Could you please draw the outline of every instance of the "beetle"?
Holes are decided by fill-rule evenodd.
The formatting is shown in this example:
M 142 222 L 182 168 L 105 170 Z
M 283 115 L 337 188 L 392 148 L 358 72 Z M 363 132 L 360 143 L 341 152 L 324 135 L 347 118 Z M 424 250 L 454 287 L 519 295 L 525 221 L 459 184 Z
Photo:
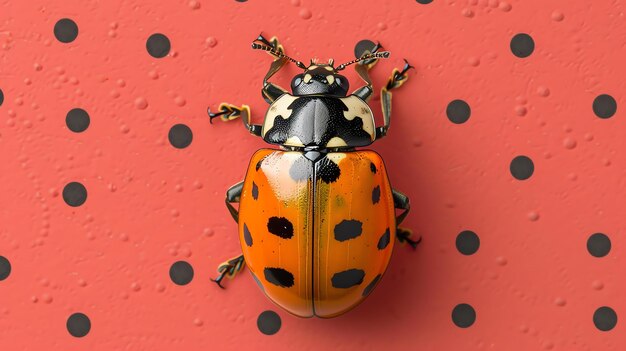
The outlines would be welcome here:
M 252 157 L 244 180 L 230 187 L 226 193 L 226 206 L 238 226 L 242 254 L 223 263 L 218 268 L 219 277 L 212 279 L 221 288 L 224 277 L 233 278 L 246 264 L 258 285 L 273 302 L 296 316 L 329 318 L 343 314 L 360 303 L 379 282 L 387 267 L 393 250 L 395 237 L 415 247 L 420 241 L 410 239 L 411 231 L 397 227 L 406 217 L 410 208 L 408 197 L 391 187 L 382 158 L 375 151 L 356 149 L 371 144 L 387 135 L 391 114 L 391 91 L 401 86 L 407 79 L 410 66 L 406 59 L 403 70 L 394 69 L 387 83 L 380 92 L 384 124 L 376 127 L 372 111 L 367 103 L 374 91 L 368 72 L 379 59 L 389 57 L 379 44 L 356 59 L 335 67 L 332 58 L 326 63 L 311 62 L 308 66 L 286 55 L 276 36 L 268 40 L 261 34 L 252 44 L 252 48 L 268 52 L 274 59 L 263 81 L 262 95 L 270 105 L 262 125 L 250 123 L 250 107 L 221 103 L 215 113 L 208 109 L 211 122 L 218 117 L 225 121 L 241 118 L 247 130 L 270 144 L 278 145 L 279 149 L 261 148 Z M 290 61 L 304 71 L 291 79 L 291 93 L 268 80 Z M 349 81 L 340 72 L 352 64 L 365 85 L 348 95 Z M 397 217 L 395 209 L 403 210 Z

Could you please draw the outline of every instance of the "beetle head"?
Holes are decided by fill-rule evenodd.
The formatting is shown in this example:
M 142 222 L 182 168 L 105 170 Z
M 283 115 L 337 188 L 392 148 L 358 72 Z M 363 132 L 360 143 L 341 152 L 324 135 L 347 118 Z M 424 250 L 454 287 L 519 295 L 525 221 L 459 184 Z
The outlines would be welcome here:
M 346 77 L 339 74 L 333 66 L 333 61 L 331 58 L 327 64 L 322 64 L 311 61 L 311 64 L 305 68 L 304 72 L 297 75 L 292 79 L 291 86 L 293 94 L 298 96 L 303 95 L 308 95 L 319 94 L 337 96 L 346 96 L 349 88 L 349 83 Z

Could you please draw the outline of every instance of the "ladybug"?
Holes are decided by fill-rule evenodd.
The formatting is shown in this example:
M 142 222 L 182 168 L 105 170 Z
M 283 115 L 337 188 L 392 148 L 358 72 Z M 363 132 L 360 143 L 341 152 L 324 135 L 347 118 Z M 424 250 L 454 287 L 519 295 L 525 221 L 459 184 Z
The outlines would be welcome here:
M 374 116 L 367 103 L 373 92 L 369 71 L 380 58 L 386 58 L 390 55 L 378 44 L 359 58 L 335 67 L 332 59 L 327 63 L 312 62 L 308 66 L 286 55 L 282 46 L 275 37 L 269 40 L 260 35 L 252 44 L 252 48 L 266 51 L 275 58 L 263 82 L 262 95 L 270 104 L 262 125 L 250 123 L 250 107 L 221 103 L 216 113 L 207 110 L 211 121 L 219 116 L 224 121 L 240 118 L 250 133 L 280 147 L 259 149 L 251 158 L 244 181 L 234 185 L 226 192 L 226 206 L 238 225 L 242 254 L 218 266 L 219 277 L 212 280 L 222 287 L 223 277 L 233 278 L 246 264 L 261 289 L 273 302 L 296 316 L 329 318 L 343 314 L 360 303 L 379 283 L 388 265 L 394 246 L 394 237 L 415 247 L 420 241 L 411 239 L 409 230 L 397 228 L 409 212 L 409 198 L 391 187 L 383 160 L 375 151 L 356 149 L 373 143 L 386 135 L 391 117 L 391 91 L 401 86 L 408 78 L 407 72 L 411 67 L 406 60 L 403 70 L 395 69 L 381 92 L 384 126 L 375 126 Z M 268 80 L 290 61 L 303 70 L 291 80 L 291 93 Z M 366 84 L 348 95 L 349 81 L 340 72 L 351 64 Z M 403 210 L 397 217 L 395 209 Z

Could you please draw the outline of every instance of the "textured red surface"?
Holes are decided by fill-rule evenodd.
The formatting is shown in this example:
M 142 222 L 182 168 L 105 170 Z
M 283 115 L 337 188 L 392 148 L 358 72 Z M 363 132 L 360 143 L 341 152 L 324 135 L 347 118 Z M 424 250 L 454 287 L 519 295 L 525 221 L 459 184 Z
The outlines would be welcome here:
M 0 6 L 0 87 L 5 97 L 0 109 L 0 251 L 13 269 L 0 283 L 0 350 L 142 350 L 267 349 L 530 350 L 624 350 L 625 281 L 623 274 L 625 173 L 623 96 L 626 52 L 623 1 L 453 0 L 379 2 L 365 7 L 364 2 L 262 1 L 4 1 Z M 393 55 L 372 71 L 378 87 L 406 57 L 417 69 L 394 97 L 393 124 L 388 137 L 372 146 L 385 158 L 392 184 L 412 197 L 413 210 L 406 223 L 424 238 L 416 252 L 398 245 L 387 274 L 373 294 L 355 310 L 334 320 L 296 319 L 267 301 L 247 272 L 220 291 L 209 279 L 218 263 L 240 252 L 235 226 L 222 202 L 226 188 L 242 178 L 250 155 L 265 144 L 249 135 L 238 122 L 209 125 L 205 110 L 223 101 L 249 104 L 258 122 L 268 105 L 260 98 L 261 83 L 271 57 L 248 48 L 252 39 L 260 32 L 279 36 L 288 53 L 305 62 L 314 57 L 342 62 L 352 59 L 354 44 L 363 38 L 381 42 Z M 257 316 L 266 309 L 278 311 L 283 327 L 271 337 L 257 330 Z M 169 278 L 170 265 L 179 260 L 190 262 L 196 274 L 188 285 L 175 285 Z M 81 182 L 89 193 L 85 203 L 73 208 L 64 202 L 62 191 L 68 182 Z M 65 125 L 66 114 L 75 107 L 86 110 L 92 122 L 83 133 L 74 133 Z M 81 338 L 72 337 L 65 326 L 70 314 L 82 312 L 92 321 L 89 333 Z M 597 231 L 608 235 L 613 247 L 605 257 L 593 257 L 587 249 L 587 239 Z M 52 29 L 61 18 L 70 18 L 78 25 L 78 38 L 66 44 L 56 39 Z M 535 172 L 527 180 L 516 180 L 509 170 L 512 159 L 522 154 L 533 160 Z M 458 233 L 471 229 L 480 239 L 480 248 L 472 255 L 461 255 L 455 245 Z M 171 126 L 185 124 L 194 132 L 190 146 L 175 149 L 167 139 Z M 465 123 L 453 124 L 445 114 L 449 102 L 459 99 L 471 106 L 471 116 Z M 161 32 L 171 41 L 171 51 L 161 59 L 146 52 L 147 38 Z M 532 36 L 536 49 L 525 59 L 512 54 L 511 39 L 520 32 Z M 610 118 L 598 118 L 592 108 L 595 98 L 605 93 L 617 100 L 617 112 Z M 469 328 L 457 328 L 451 316 L 457 304 L 470 304 L 477 314 Z M 289 65 L 277 80 L 285 87 L 298 69 Z M 598 330 L 614 324 L 602 305 L 610 307 L 619 319 L 611 331 Z M 359 86 L 353 72 L 349 72 L 353 87 Z M 608 108 L 601 98 L 597 109 Z

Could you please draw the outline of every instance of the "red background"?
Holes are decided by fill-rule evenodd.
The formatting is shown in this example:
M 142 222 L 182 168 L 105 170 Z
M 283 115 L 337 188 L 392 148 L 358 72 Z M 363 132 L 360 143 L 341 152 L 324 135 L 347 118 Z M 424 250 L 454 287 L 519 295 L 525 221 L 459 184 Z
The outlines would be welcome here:
M 46 1 L 3 1 L 0 5 L 0 87 L 5 97 L 0 109 L 0 252 L 11 264 L 11 274 L 0 282 L 0 350 L 183 350 L 228 349 L 457 350 L 624 350 L 626 341 L 622 320 L 607 333 L 594 326 L 594 311 L 608 305 L 619 317 L 626 314 L 623 252 L 625 176 L 623 95 L 626 57 L 623 1 L 460 0 L 357 2 L 295 0 L 265 1 Z M 267 108 L 259 90 L 272 58 L 249 47 L 260 31 L 278 36 L 289 54 L 305 62 L 314 57 L 344 62 L 354 58 L 354 45 L 363 38 L 381 42 L 392 55 L 371 72 L 378 88 L 405 57 L 416 67 L 409 80 L 394 96 L 393 123 L 388 137 L 372 146 L 386 161 L 392 184 L 411 198 L 413 207 L 406 224 L 424 238 L 417 251 L 398 245 L 387 274 L 372 295 L 354 311 L 333 320 L 299 319 L 280 310 L 265 298 L 247 272 L 220 291 L 210 280 L 218 263 L 240 252 L 235 225 L 223 204 L 225 190 L 243 177 L 250 155 L 264 144 L 244 130 L 239 122 L 209 124 L 205 109 L 223 101 L 249 105 L 258 124 Z M 196 271 L 192 282 L 182 287 L 169 280 L 169 267 L 178 260 L 188 261 Z M 257 330 L 257 316 L 268 308 L 282 316 L 282 329 L 271 337 Z M 66 328 L 67 317 L 76 312 L 86 313 L 92 323 L 90 333 L 81 339 L 71 336 Z M 89 194 L 83 206 L 69 207 L 63 200 L 62 191 L 69 182 L 81 182 Z M 75 107 L 88 111 L 91 123 L 83 133 L 72 133 L 65 124 L 66 113 Z M 480 248 L 472 255 L 462 255 L 454 245 L 458 233 L 469 229 L 480 237 Z M 586 251 L 590 234 L 604 232 L 612 242 L 611 252 L 600 259 Z M 534 172 L 528 180 L 515 180 L 508 167 L 517 155 L 526 155 L 534 162 Z M 171 41 L 171 50 L 163 59 L 150 56 L 146 50 L 147 38 L 161 32 Z M 80 30 L 74 42 L 61 43 L 52 31 L 61 18 L 72 18 Z M 617 102 L 617 113 L 609 119 L 597 118 L 592 108 L 595 97 L 610 94 Z M 528 58 L 515 57 L 509 45 L 518 32 L 531 35 L 536 47 Z M 174 124 L 186 124 L 194 135 L 188 148 L 173 148 L 167 137 Z M 451 317 L 453 308 L 464 302 L 475 308 L 476 320 L 469 328 L 458 328 Z M 454 124 L 445 115 L 449 102 L 463 99 L 472 109 L 466 123 Z M 292 65 L 280 72 L 277 81 L 285 87 L 299 69 Z M 353 89 L 359 85 L 355 73 L 349 70 Z M 372 100 L 374 111 L 379 112 L 379 99 Z

